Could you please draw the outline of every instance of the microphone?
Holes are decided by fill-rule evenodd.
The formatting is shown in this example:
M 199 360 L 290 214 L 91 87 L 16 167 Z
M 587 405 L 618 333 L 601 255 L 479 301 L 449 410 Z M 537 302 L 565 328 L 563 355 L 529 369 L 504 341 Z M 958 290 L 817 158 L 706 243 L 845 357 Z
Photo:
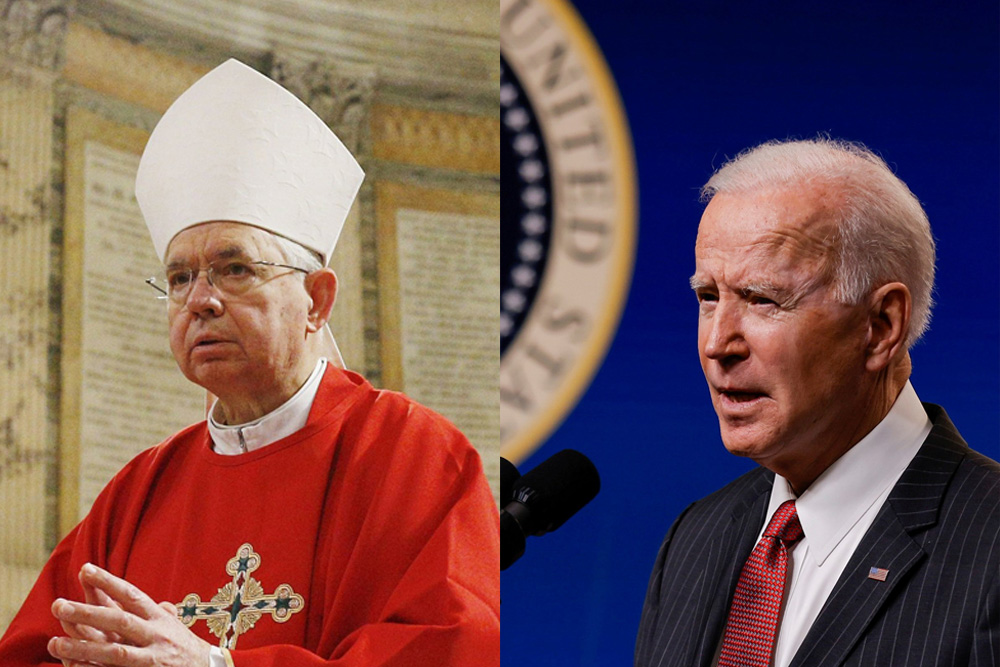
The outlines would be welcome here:
M 574 450 L 566 449 L 557 453 L 513 482 L 511 490 L 512 496 L 501 511 L 501 570 L 507 569 L 524 554 L 526 536 L 539 535 L 554 531 L 595 497 L 600 489 L 600 478 L 595 466 L 586 456 Z
M 516 466 L 506 459 L 502 457 L 500 459 L 501 472 L 500 481 L 500 503 L 501 507 L 505 506 L 512 500 L 513 494 L 513 484 L 521 475 Z

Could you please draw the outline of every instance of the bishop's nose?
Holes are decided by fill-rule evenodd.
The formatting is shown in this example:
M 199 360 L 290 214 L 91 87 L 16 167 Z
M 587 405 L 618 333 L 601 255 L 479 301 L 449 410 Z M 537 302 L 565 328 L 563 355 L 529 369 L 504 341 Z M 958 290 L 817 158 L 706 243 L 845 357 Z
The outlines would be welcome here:
M 194 278 L 184 301 L 185 308 L 193 313 L 201 315 L 213 315 L 217 316 L 221 314 L 223 307 L 219 291 L 211 282 L 207 271 L 199 271 Z

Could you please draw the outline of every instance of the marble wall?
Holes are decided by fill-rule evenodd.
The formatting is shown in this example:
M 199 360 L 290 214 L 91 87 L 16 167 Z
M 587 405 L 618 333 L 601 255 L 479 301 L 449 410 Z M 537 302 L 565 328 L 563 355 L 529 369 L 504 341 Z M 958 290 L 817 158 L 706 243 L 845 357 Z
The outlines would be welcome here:
M 4 626 L 33 582 L 56 538 L 57 472 L 56 444 L 58 395 L 57 376 L 58 280 L 54 267 L 57 191 L 52 180 L 54 92 L 62 57 L 61 46 L 71 8 L 60 2 L 0 2 L 0 161 L 0 380 L 0 607 L 0 626 Z

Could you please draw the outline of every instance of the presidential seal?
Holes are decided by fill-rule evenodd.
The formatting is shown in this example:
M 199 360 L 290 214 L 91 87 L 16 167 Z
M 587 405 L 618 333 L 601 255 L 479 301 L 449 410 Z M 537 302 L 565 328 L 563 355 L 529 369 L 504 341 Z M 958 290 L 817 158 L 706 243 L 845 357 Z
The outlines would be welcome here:
M 603 359 L 618 323 L 632 274 L 636 228 L 636 188 L 631 140 L 617 91 L 595 42 L 567 0 L 501 0 L 501 223 L 500 406 L 502 455 L 517 463 L 543 442 L 580 398 Z

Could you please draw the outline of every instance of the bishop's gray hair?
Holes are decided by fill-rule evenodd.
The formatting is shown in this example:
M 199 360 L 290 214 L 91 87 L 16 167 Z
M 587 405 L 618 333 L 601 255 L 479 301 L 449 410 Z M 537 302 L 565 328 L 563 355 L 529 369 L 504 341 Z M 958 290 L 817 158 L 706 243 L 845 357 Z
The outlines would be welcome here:
M 271 233 L 282 255 L 284 263 L 304 269 L 311 273 L 323 268 L 323 264 L 318 253 L 312 251 L 298 243 L 281 236 Z
M 904 182 L 894 175 L 884 160 L 861 144 L 823 137 L 809 140 L 771 141 L 745 151 L 719 168 L 701 190 L 702 201 L 707 202 L 718 193 L 739 193 L 806 186 L 826 189 L 835 196 L 837 221 L 836 256 L 832 258 L 834 296 L 841 304 L 858 305 L 874 288 L 896 281 L 906 284 L 912 295 L 912 315 L 905 341 L 909 348 L 928 330 L 931 315 L 935 268 L 935 244 L 927 217 L 920 203 Z

